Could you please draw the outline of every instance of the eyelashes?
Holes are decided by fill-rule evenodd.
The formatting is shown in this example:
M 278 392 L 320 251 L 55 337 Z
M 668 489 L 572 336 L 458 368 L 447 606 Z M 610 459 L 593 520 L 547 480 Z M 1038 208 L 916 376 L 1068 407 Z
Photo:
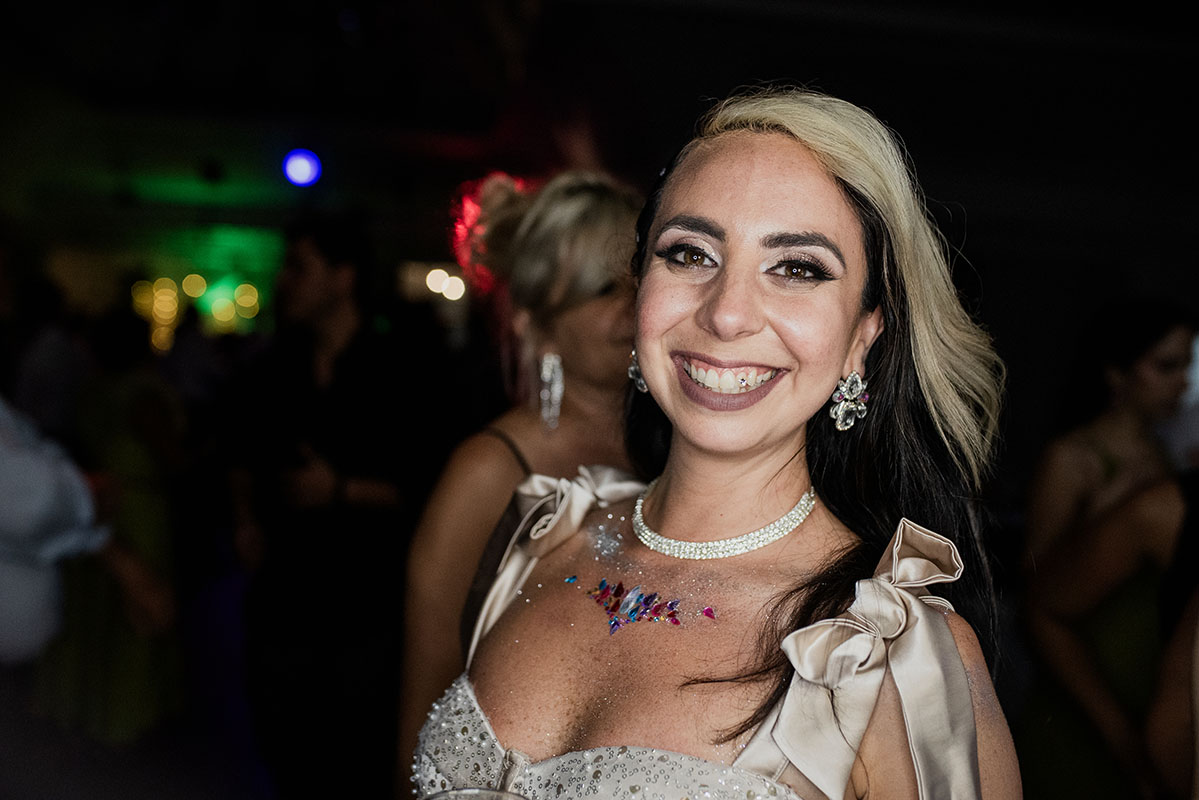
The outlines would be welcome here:
M 765 273 L 779 278 L 786 283 L 806 283 L 821 282 L 833 279 L 834 275 L 827 267 L 814 257 L 794 257 L 780 260 L 766 270 Z M 707 269 L 719 267 L 717 259 L 701 247 L 694 244 L 680 242 L 659 249 L 653 254 L 671 266 L 686 269 Z
M 701 248 L 693 244 L 681 243 L 676 243 L 655 252 L 655 256 L 673 265 L 687 268 L 708 267 L 716 267 L 717 263 L 714 258 Z
M 821 264 L 815 260 L 803 259 L 793 259 L 780 262 L 766 272 L 770 274 L 777 275 L 785 280 L 799 282 L 824 281 L 832 279 L 833 275 Z

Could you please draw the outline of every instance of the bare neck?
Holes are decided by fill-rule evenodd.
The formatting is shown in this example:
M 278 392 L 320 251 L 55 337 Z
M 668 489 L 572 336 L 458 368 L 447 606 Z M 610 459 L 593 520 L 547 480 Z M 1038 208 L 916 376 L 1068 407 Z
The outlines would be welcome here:
M 744 534 L 776 520 L 792 508 L 811 484 L 806 462 L 801 454 L 788 456 L 782 453 L 745 454 L 723 457 L 704 452 L 682 441 L 676 435 L 665 471 L 658 479 L 651 497 L 647 499 L 644 512 L 647 520 L 656 531 L 672 538 L 709 541 Z

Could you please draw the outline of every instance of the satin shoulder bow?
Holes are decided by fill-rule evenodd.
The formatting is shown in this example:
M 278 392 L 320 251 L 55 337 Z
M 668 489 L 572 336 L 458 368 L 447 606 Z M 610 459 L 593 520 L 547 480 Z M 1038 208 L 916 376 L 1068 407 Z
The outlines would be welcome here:
M 578 531 L 583 520 L 590 511 L 634 496 L 645 488 L 645 484 L 616 468 L 600 465 L 579 467 L 578 474 L 571 479 L 532 474 L 517 487 L 513 500 L 521 516 L 498 568 L 495 579 L 483 602 L 475 627 L 467 659 L 468 664 L 479 641 L 513 600 L 539 558 Z
M 580 466 L 574 479 L 558 478 L 535 474 L 529 477 L 517 488 L 515 500 L 523 512 L 517 533 L 509 547 L 519 546 L 531 556 L 540 557 L 577 531 L 587 513 L 594 507 L 602 507 L 634 496 L 645 488 L 645 484 L 616 468 L 605 466 Z
M 965 670 L 941 609 L 951 609 L 949 602 L 928 593 L 928 585 L 956 581 L 962 573 L 962 561 L 952 541 L 903 519 L 872 578 L 857 581 L 854 600 L 844 614 L 814 623 L 787 636 L 781 646 L 796 670 L 788 692 L 746 750 L 761 746 L 767 729 L 775 747 L 830 799 L 843 798 L 857 752 L 889 667 L 898 690 L 922 800 L 977 797 L 979 792 L 974 719 Z

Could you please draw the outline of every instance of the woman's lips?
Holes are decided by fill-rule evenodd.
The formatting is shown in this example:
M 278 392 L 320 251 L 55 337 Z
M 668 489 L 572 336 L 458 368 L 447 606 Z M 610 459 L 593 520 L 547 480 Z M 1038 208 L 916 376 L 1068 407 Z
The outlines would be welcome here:
M 775 385 L 774 379 L 784 370 L 760 365 L 743 365 L 729 366 L 683 353 L 677 353 L 672 355 L 684 394 L 694 402 L 714 410 L 738 410 L 754 404 L 764 397 Z

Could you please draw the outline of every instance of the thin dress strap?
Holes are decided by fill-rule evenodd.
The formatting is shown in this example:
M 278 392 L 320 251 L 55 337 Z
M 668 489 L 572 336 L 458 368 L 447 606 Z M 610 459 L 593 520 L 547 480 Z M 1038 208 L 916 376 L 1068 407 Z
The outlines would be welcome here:
M 522 469 L 524 476 L 529 476 L 533 472 L 528 461 L 514 441 L 508 434 L 493 426 L 482 429 L 481 433 L 491 435 L 503 442 L 511 452 Z
M 520 520 L 520 512 L 511 501 L 490 535 L 474 574 L 462 616 L 459 620 L 459 635 L 464 654 L 468 649 L 477 616 L 483 600 L 494 579 L 495 574 L 517 524 Z M 498 439 L 506 445 L 522 469 L 526 478 L 533 473 L 528 462 L 510 435 L 493 426 L 482 428 L 481 433 L 490 435 Z

